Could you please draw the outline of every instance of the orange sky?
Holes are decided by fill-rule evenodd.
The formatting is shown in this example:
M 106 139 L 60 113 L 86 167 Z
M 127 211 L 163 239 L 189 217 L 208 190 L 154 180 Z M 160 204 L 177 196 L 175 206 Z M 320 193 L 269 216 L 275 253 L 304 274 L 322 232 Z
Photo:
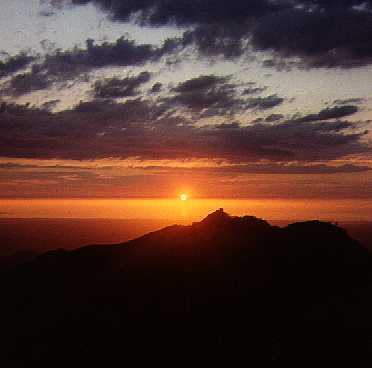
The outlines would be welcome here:
M 280 173 L 281 168 L 265 163 L 259 166 L 234 165 L 210 160 L 158 161 L 117 160 L 80 161 L 4 159 L 0 162 L 0 190 L 2 198 L 109 198 L 113 197 L 126 198 L 173 198 L 183 191 L 195 198 L 315 198 L 320 199 L 335 198 L 372 198 L 372 171 L 321 173 L 323 167 L 316 164 L 306 165 L 306 169 L 313 167 L 316 173 L 302 174 L 303 166 L 295 164 L 285 166 L 287 171 L 293 170 L 293 173 Z M 349 165 L 350 161 L 336 163 L 336 168 L 345 165 Z M 365 165 L 367 162 L 353 161 L 358 165 Z M 268 173 L 260 171 L 266 164 Z M 270 170 L 278 170 L 278 173 L 270 173 Z
M 194 221 L 199 221 L 207 215 L 219 208 L 223 208 L 232 215 L 252 215 L 271 220 L 303 220 L 318 219 L 332 221 L 369 221 L 372 217 L 372 200 L 323 200 L 281 200 L 277 199 L 271 200 L 256 199 L 246 200 L 222 199 L 190 199 L 186 202 L 177 198 L 173 199 L 133 199 L 129 200 L 121 199 L 74 199 L 52 200 L 48 199 L 18 200 L 8 200 L 0 199 L 0 217 L 7 218 L 69 218 L 134 219 L 156 219 L 174 221 L 188 224 Z

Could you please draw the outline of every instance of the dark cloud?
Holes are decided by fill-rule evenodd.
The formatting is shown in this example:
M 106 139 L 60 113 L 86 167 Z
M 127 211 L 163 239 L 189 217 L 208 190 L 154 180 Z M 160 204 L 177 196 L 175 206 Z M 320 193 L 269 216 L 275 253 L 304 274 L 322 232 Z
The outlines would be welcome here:
M 220 158 L 234 162 L 249 162 L 265 159 L 284 162 L 339 159 L 350 154 L 358 154 L 368 152 L 371 148 L 363 141 L 365 125 L 346 121 L 301 121 L 297 119 L 274 123 L 257 123 L 243 126 L 236 123 L 198 127 L 177 115 L 177 111 L 170 110 L 166 103 L 135 99 L 120 103 L 102 100 L 80 103 L 73 109 L 54 113 L 44 109 L 39 109 L 24 105 L 2 104 L 0 110 L 0 156 L 7 157 L 75 159 L 79 160 L 116 157 L 120 158 L 133 157 L 148 159 Z M 188 89 L 180 84 L 181 90 Z
M 4 91 L 6 94 L 10 94 L 14 96 L 19 96 L 23 94 L 28 93 L 39 90 L 45 89 L 51 86 L 57 77 L 56 75 L 48 77 L 48 75 L 41 71 L 40 66 L 34 65 L 30 72 L 23 73 L 15 75 L 9 82 Z
M 142 167 L 143 170 L 168 173 L 192 173 L 194 174 L 198 172 L 211 175 L 226 176 L 246 174 L 285 174 L 289 175 L 312 174 L 326 174 L 349 173 L 357 173 L 371 171 L 370 167 L 361 165 L 347 164 L 337 166 L 333 166 L 325 164 L 308 165 L 290 164 L 284 163 L 259 163 L 236 165 L 228 165 L 212 167 L 185 168 L 179 167 L 155 166 Z
M 367 166 L 348 164 L 337 166 L 332 166 L 324 164 L 310 165 L 294 165 L 266 164 L 257 164 L 255 165 L 243 165 L 243 167 L 232 170 L 230 168 L 230 172 L 240 172 L 244 173 L 265 174 L 322 174 L 350 173 L 356 173 L 363 172 L 371 170 L 371 168 Z
M 13 163 L 7 162 L 5 163 L 0 163 L 0 169 L 2 170 L 15 169 L 19 169 L 27 167 L 29 167 L 27 164 L 27 166 L 25 165 Z M 33 168 L 36 166 L 30 166 Z
M 284 116 L 281 114 L 272 114 L 270 115 L 265 118 L 265 122 L 274 122 L 279 120 L 283 118 Z
M 232 82 L 230 77 L 226 76 L 206 75 L 202 75 L 198 77 L 193 78 L 179 84 L 171 90 L 176 94 L 172 98 L 168 99 L 168 103 L 183 106 L 195 112 L 201 113 L 204 117 L 216 115 L 231 115 L 251 109 L 263 110 L 272 108 L 283 103 L 284 99 L 276 95 L 242 98 L 241 94 L 238 90 L 239 85 Z M 250 83 L 250 91 L 243 92 L 243 96 L 258 93 L 266 88 L 254 87 L 254 83 Z
M 70 172 L 75 171 L 90 170 L 90 167 L 81 163 L 81 165 L 71 165 L 63 163 L 61 164 L 45 164 L 47 163 L 40 164 L 34 163 L 36 164 L 27 164 L 11 162 L 4 162 L 0 164 L 0 170 L 10 170 L 17 169 L 21 172 L 24 168 L 26 172 L 29 169 L 48 169 L 48 170 L 64 172 L 66 171 Z M 108 166 L 103 166 L 99 168 L 99 169 L 104 170 L 118 169 L 118 166 L 110 166 L 106 165 Z M 98 169 L 97 167 L 93 169 Z
M 33 62 L 35 59 L 35 57 L 27 54 L 28 53 L 22 52 L 18 54 L 17 55 L 6 58 L 4 61 L 0 61 L 0 78 L 2 78 L 12 74 L 23 69 Z
M 366 101 L 362 98 L 350 98 L 348 99 L 340 99 L 334 100 L 334 102 L 332 103 L 339 105 L 359 104 L 360 104 Z
M 319 113 L 315 114 L 311 114 L 300 117 L 295 120 L 298 122 L 309 122 L 325 120 L 334 119 L 338 119 L 346 117 L 355 114 L 359 109 L 357 106 L 353 105 L 345 105 L 343 106 L 336 106 L 328 108 L 322 109 Z
M 235 91 L 236 85 L 230 82 L 230 77 L 224 77 L 212 75 L 202 75 L 178 84 L 172 91 L 176 94 L 168 100 L 168 103 L 172 105 L 181 105 L 198 113 L 202 112 L 206 116 L 231 114 L 243 108 L 245 104 L 243 100 L 237 97 Z
M 325 164 L 289 164 L 286 162 L 273 162 L 269 163 L 261 162 L 256 163 L 240 164 L 201 167 L 184 167 L 163 165 L 163 166 L 132 165 L 128 167 L 129 169 L 142 170 L 146 172 L 154 172 L 157 174 L 194 174 L 198 173 L 211 175 L 226 176 L 246 174 L 324 174 L 351 173 L 356 173 L 369 171 L 372 169 L 367 166 L 351 164 L 345 164 L 336 166 Z M 57 179 L 56 173 L 67 180 L 69 176 L 73 178 L 78 175 L 85 176 L 92 171 L 89 167 L 82 165 L 70 166 L 72 165 L 54 165 L 22 164 L 10 162 L 0 163 L 0 170 L 4 170 L 13 172 L 16 178 L 30 179 L 30 175 L 34 178 L 39 178 L 43 175 L 50 175 L 51 179 Z M 111 165 L 111 166 L 96 167 L 94 170 L 96 174 L 110 170 L 123 170 L 122 166 Z M 36 169 L 31 171 L 28 169 Z
M 140 75 L 124 78 L 125 79 L 113 78 L 108 78 L 96 82 L 93 87 L 94 93 L 95 98 L 115 98 L 136 96 L 140 93 L 139 88 L 142 84 L 147 83 L 151 78 L 151 74 L 147 72 L 143 72 L 139 74 Z
M 209 90 L 209 89 L 217 87 L 224 83 L 228 81 L 228 77 L 221 77 L 213 75 L 201 75 L 203 76 L 196 77 L 181 83 L 176 87 L 175 86 L 174 91 L 180 93 L 184 93 Z
M 372 14 L 368 11 L 361 11 L 355 10 L 341 3 L 340 5 L 333 4 L 329 6 L 312 10 L 306 9 L 293 9 L 271 14 L 260 20 L 252 33 L 252 43 L 255 48 L 261 50 L 272 50 L 283 56 L 299 57 L 307 67 L 353 67 L 368 64 L 372 61 L 372 47 L 370 41 L 372 29 Z
M 81 185 L 82 180 L 89 183 L 97 179 L 98 176 L 95 171 L 91 170 L 81 171 L 55 170 L 39 167 L 35 167 L 30 170 L 24 170 L 15 168 L 6 172 L 6 180 L 0 180 L 0 184 L 21 185 L 33 185 L 50 187 L 50 185 L 66 185 L 66 182 L 69 182 L 69 186 L 76 182 L 76 185 Z
M 216 129 L 222 130 L 224 129 L 228 130 L 235 129 L 240 129 L 240 124 L 237 122 L 233 122 L 231 123 L 224 123 L 216 125 Z
M 215 24 L 219 22 L 240 23 L 245 22 L 247 18 L 260 16 L 283 8 L 282 1 L 277 2 L 270 0 L 234 0 L 226 2 L 225 0 L 151 0 L 122 1 L 120 0 L 72 0 L 72 4 L 81 5 L 89 3 L 93 3 L 109 13 L 114 20 L 129 21 L 134 17 L 139 23 L 157 26 L 169 24 L 176 24 L 180 26 L 184 26 L 198 24 Z M 68 2 L 65 0 L 57 1 L 53 0 L 56 6 Z
M 257 97 L 248 99 L 248 107 L 263 110 L 269 109 L 280 105 L 284 102 L 284 98 L 280 97 L 279 96 L 275 94 L 276 95 L 271 95 L 264 97 Z
M 51 100 L 44 102 L 41 106 L 41 108 L 49 111 L 54 109 L 56 106 L 56 105 L 61 101 L 57 99 L 55 100 Z
M 163 85 L 161 84 L 163 83 L 158 82 L 156 83 L 152 86 L 152 87 L 150 91 L 150 93 L 159 93 L 161 90 Z
M 344 131 L 337 131 L 322 127 L 322 124 L 316 125 L 308 125 L 304 124 L 300 126 L 291 122 L 273 125 L 261 124 L 256 124 L 248 127 L 234 128 L 230 130 L 224 129 L 219 132 L 215 131 L 214 135 L 218 137 L 218 143 L 220 151 L 227 150 L 236 161 L 244 157 L 257 157 L 288 161 L 297 160 L 320 160 L 334 158 L 340 155 L 342 156 L 351 151 L 363 149 L 358 142 L 361 137 L 360 133 L 350 134 L 344 134 Z M 358 147 L 354 146 L 355 142 Z
M 241 56 L 245 53 L 247 44 L 246 39 L 246 31 L 249 27 L 242 32 L 242 25 L 235 23 L 226 25 L 222 27 L 219 23 L 215 24 L 200 25 L 193 29 L 184 33 L 183 38 L 183 46 L 196 46 L 198 53 L 203 56 L 210 57 L 220 56 L 230 60 Z
M 49 87 L 55 83 L 62 83 L 66 81 L 75 79 L 84 74 L 94 69 L 117 66 L 140 66 L 146 63 L 159 61 L 162 57 L 175 50 L 177 44 L 177 40 L 166 40 L 161 47 L 157 47 L 147 44 L 137 45 L 134 41 L 121 37 L 116 42 L 110 43 L 106 42 L 100 45 L 95 44 L 93 40 L 88 40 L 84 49 L 76 48 L 66 51 L 59 50 L 53 54 L 48 54 L 42 63 L 34 64 L 30 72 L 15 76 L 10 82 L 8 87 L 7 92 L 13 95 L 19 95 L 38 90 L 44 89 Z
M 113 20 L 126 22 L 133 20 L 140 24 L 155 26 L 172 25 L 188 27 L 184 37 L 185 44 L 195 44 L 200 53 L 208 56 L 219 55 L 229 58 L 240 56 L 251 49 L 263 51 L 272 51 L 278 58 L 298 58 L 299 65 L 310 67 L 340 67 L 347 68 L 370 64 L 372 60 L 372 47 L 370 42 L 372 30 L 372 0 L 365 0 L 328 0 L 253 0 L 249 1 L 239 0 L 210 0 L 206 1 L 194 0 L 150 0 L 130 1 L 108 0 L 72 0 L 73 4 L 80 5 L 92 3 L 108 13 Z M 283 67 L 290 64 L 280 64 L 275 57 L 266 61 L 266 66 Z M 62 0 L 53 3 L 63 4 L 67 2 Z
M 73 0 L 74 5 L 83 5 L 91 2 L 109 13 L 114 20 L 119 21 L 135 20 L 141 24 L 156 26 L 171 24 L 188 28 L 181 39 L 168 39 L 163 45 L 158 47 L 148 44 L 138 45 L 133 41 L 123 37 L 112 43 L 107 42 L 98 45 L 92 40 L 88 40 L 85 47 L 64 51 L 58 50 L 45 56 L 45 60 L 33 64 L 31 70 L 14 76 L 7 85 L 2 93 L 17 96 L 34 91 L 45 89 L 56 83 L 79 82 L 79 78 L 94 69 L 116 66 L 138 66 L 150 62 L 156 62 L 166 55 L 174 55 L 185 46 L 196 46 L 200 54 L 210 57 L 220 55 L 226 58 L 234 58 L 248 53 L 252 50 L 271 51 L 273 57 L 263 61 L 264 66 L 288 71 L 295 65 L 310 67 L 353 67 L 369 64 L 372 60 L 372 48 L 370 40 L 372 32 L 372 1 L 322 1 L 300 0 L 290 1 L 256 0 L 252 1 L 234 0 L 227 2 L 223 0 L 144 0 L 131 2 L 115 0 Z M 0 78 L 22 70 L 36 60 L 24 52 L 0 62 Z M 229 92 L 214 89 L 208 96 L 203 95 L 205 105 L 219 104 L 218 100 Z M 267 96 L 264 101 L 260 98 L 250 100 L 252 107 L 265 108 L 271 104 L 280 103 L 274 96 Z M 180 92 L 180 102 L 190 106 L 196 102 L 189 99 Z M 259 87 L 251 87 L 242 92 L 247 95 L 262 92 Z M 66 2 L 53 0 L 51 4 L 61 10 Z
M 244 95 L 248 95 L 257 94 L 263 92 L 268 88 L 266 87 L 258 87 L 254 84 L 256 83 L 250 83 L 249 87 L 244 89 L 242 94 Z
M 269 68 L 274 69 L 281 72 L 289 72 L 293 67 L 298 66 L 298 62 L 292 60 L 288 60 L 281 57 L 277 55 L 269 59 L 266 59 L 262 61 L 262 66 L 265 68 Z

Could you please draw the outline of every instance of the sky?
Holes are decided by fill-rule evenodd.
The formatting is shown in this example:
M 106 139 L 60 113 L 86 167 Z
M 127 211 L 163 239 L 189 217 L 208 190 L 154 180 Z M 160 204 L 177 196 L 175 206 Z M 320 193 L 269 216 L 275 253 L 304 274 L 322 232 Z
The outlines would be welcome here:
M 0 197 L 8 198 L 169 198 L 185 192 L 194 198 L 372 199 L 371 110 L 372 70 L 372 1 L 346 0 L 136 0 L 0 0 L 0 161 Z

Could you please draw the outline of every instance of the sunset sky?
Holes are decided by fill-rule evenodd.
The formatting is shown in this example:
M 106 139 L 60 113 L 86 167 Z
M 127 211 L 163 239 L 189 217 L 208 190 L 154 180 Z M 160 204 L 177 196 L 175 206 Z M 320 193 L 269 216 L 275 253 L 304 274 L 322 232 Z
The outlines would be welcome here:
M 355 0 L 81 0 L 0 0 L 0 197 L 5 198 L 139 198 L 167 198 L 186 193 L 192 198 L 372 199 L 371 111 L 372 101 L 372 1 Z

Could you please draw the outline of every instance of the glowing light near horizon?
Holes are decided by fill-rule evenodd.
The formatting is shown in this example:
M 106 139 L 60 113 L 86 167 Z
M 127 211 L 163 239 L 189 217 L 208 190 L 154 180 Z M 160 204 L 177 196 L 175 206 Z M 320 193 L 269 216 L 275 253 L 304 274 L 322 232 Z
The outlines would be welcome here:
M 181 194 L 179 198 L 180 198 L 181 201 L 187 201 L 189 199 L 188 195 L 183 193 L 184 194 Z
M 169 220 L 169 225 L 179 220 L 186 220 L 187 225 L 193 221 L 199 221 L 219 208 L 223 208 L 232 215 L 237 216 L 252 215 L 269 220 L 280 220 L 301 221 L 310 218 L 315 218 L 327 221 L 370 221 L 372 210 L 372 200 L 361 199 L 357 200 L 343 199 L 314 200 L 300 199 L 289 200 L 279 199 L 243 199 L 196 199 L 188 194 L 189 199 L 185 201 L 180 201 L 180 194 L 171 199 L 0 199 L 0 218 L 26 218 L 43 219 L 47 218 L 72 219 L 95 219 L 99 218 L 106 219 L 154 219 Z

